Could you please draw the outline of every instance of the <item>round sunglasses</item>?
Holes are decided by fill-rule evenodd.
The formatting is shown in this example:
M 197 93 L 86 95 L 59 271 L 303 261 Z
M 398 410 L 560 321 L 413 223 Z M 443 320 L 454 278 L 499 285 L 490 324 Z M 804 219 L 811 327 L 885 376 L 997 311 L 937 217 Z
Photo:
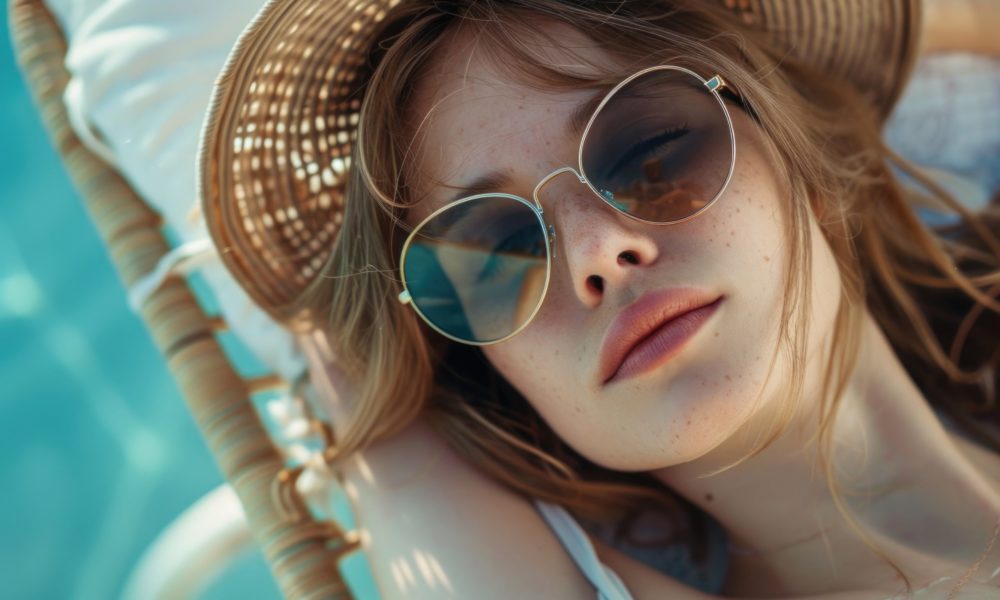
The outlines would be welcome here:
M 649 224 L 665 225 L 685 222 L 704 212 L 724 193 L 734 171 L 736 146 L 732 120 L 720 92 L 727 86 L 718 74 L 706 80 L 687 68 L 667 65 L 644 69 L 625 79 L 604 95 L 591 113 L 585 103 L 577 114 L 589 117 L 580 139 L 577 168 L 563 166 L 542 178 L 533 190 L 533 201 L 506 193 L 482 193 L 458 199 L 431 213 L 410 232 L 401 250 L 400 269 L 403 288 L 398 301 L 409 304 L 432 328 L 451 340 L 472 345 L 486 345 L 505 341 L 525 328 L 541 307 L 550 281 L 555 228 L 545 222 L 539 196 L 543 187 L 559 175 L 572 174 L 606 204 L 627 217 Z

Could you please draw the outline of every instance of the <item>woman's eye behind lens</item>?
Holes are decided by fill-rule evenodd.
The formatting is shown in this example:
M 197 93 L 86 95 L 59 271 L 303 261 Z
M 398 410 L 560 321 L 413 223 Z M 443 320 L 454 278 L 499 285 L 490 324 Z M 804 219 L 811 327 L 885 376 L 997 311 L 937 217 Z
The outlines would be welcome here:
M 686 126 L 682 126 L 669 129 L 633 145 L 625 150 L 619 158 L 615 159 L 603 177 L 610 182 L 614 182 L 624 179 L 636 179 L 639 173 L 646 173 L 646 165 L 653 161 L 662 163 L 666 161 L 665 153 L 669 150 L 674 142 L 686 136 L 689 132 Z
M 493 249 L 489 252 L 477 279 L 480 283 L 489 280 L 504 279 L 522 273 L 526 269 L 537 265 L 540 261 L 544 261 L 545 253 L 545 242 L 542 236 L 541 227 L 537 224 L 528 224 L 499 241 Z

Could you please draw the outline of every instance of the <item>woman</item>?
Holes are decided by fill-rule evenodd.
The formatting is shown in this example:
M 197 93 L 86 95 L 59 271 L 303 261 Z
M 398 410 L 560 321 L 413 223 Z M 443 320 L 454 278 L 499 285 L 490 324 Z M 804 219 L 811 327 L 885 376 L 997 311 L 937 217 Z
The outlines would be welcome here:
M 902 163 L 883 146 L 878 133 L 912 62 L 918 26 L 915 3 L 809 6 L 780 2 L 744 9 L 742 26 L 726 6 L 702 2 L 468 2 L 272 3 L 241 40 L 218 90 L 204 138 L 202 182 L 208 223 L 228 265 L 260 304 L 308 336 L 318 386 L 339 440 L 327 455 L 339 467 L 369 541 L 368 555 L 385 597 L 582 597 L 702 597 L 709 596 L 881 598 L 920 589 L 928 597 L 995 598 L 1000 554 L 1000 446 L 985 425 L 994 420 L 1000 275 L 997 211 L 971 215 L 940 190 L 929 201 L 962 217 L 957 227 L 933 233 L 921 226 L 889 166 Z M 699 591 L 623 552 L 647 529 L 635 523 L 651 514 L 671 516 L 674 538 L 704 544 L 706 521 L 719 523 L 729 539 L 728 570 Z M 593 531 L 615 524 L 622 535 L 586 537 L 576 520 Z

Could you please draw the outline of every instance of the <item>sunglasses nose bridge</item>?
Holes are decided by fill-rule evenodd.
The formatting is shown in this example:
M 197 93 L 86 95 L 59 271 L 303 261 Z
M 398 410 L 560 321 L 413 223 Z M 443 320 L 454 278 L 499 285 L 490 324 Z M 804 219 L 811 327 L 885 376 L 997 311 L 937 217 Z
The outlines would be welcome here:
M 586 183 L 586 179 L 577 170 L 572 167 L 562 167 L 550 173 L 541 179 L 535 187 L 532 196 L 535 204 L 539 211 L 543 213 L 544 211 L 539 198 L 540 193 L 543 187 L 556 177 L 563 174 L 569 173 L 573 174 L 580 183 Z
M 556 169 L 541 179 L 535 187 L 532 194 L 533 200 L 543 223 L 543 228 L 547 237 L 551 255 L 550 259 L 555 259 L 555 238 L 556 234 L 554 226 L 545 222 L 544 211 L 539 198 L 540 193 L 543 187 L 559 175 L 570 173 L 581 183 L 586 184 L 586 178 L 579 172 L 575 169 L 567 166 Z

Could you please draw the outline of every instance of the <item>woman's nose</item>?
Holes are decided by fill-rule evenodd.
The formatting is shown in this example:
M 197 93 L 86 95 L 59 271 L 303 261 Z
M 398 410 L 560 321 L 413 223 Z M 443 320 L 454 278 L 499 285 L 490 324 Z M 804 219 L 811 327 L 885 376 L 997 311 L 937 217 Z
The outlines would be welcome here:
M 632 219 L 611 207 L 585 186 L 578 184 L 582 189 L 572 190 L 566 189 L 577 186 L 572 184 L 552 189 L 549 193 L 560 193 L 561 199 L 547 203 L 546 217 L 553 223 L 556 233 L 557 257 L 561 256 L 575 296 L 589 308 L 600 304 L 606 296 L 617 294 L 631 285 L 642 270 L 657 260 L 659 251 L 651 234 L 655 226 Z

